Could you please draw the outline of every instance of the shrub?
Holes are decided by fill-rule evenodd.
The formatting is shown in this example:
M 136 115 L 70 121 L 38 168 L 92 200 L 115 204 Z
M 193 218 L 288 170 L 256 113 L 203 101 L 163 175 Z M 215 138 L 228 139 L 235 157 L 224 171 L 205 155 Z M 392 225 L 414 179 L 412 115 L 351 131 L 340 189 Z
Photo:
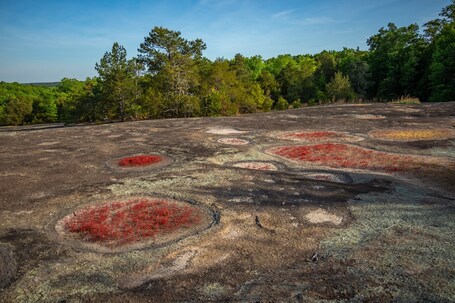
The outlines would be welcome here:
M 315 106 L 316 104 L 316 103 L 315 99 L 310 99 L 308 102 L 308 106 Z
M 399 99 L 391 101 L 391 103 L 398 104 L 419 104 L 421 103 L 419 99 L 415 97 L 405 96 L 403 96 L 399 98 Z
M 274 108 L 277 110 L 284 110 L 289 108 L 289 104 L 288 104 L 287 100 L 282 97 L 279 97 L 278 101 L 276 103 Z
M 301 102 L 298 98 L 297 100 L 294 100 L 291 105 L 293 109 L 294 108 L 300 108 L 301 106 Z

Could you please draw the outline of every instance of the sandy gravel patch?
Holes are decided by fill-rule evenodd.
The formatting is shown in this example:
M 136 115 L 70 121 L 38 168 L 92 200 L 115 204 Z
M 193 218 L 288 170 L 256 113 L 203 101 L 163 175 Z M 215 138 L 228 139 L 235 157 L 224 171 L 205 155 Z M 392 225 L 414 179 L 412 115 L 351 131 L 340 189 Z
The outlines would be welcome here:
M 332 214 L 331 214 L 325 210 L 320 208 L 317 209 L 308 213 L 305 217 L 309 222 L 315 224 L 320 223 L 324 223 L 328 222 L 337 225 L 341 224 L 343 220 L 343 218 L 339 216 Z
M 222 135 L 235 134 L 241 134 L 249 132 L 247 131 L 242 131 L 231 128 L 215 127 L 211 127 L 213 128 L 209 128 L 206 132 L 212 134 Z

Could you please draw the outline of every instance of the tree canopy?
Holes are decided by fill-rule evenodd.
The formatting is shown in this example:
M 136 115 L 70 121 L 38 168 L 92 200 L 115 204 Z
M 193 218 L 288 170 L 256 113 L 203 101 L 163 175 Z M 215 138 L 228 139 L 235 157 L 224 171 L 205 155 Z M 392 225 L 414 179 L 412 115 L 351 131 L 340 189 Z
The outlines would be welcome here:
M 261 111 L 278 110 L 321 103 L 358 100 L 374 102 L 384 102 L 408 96 L 431 102 L 455 101 L 455 0 L 450 4 L 442 9 L 439 17 L 424 24 L 422 29 L 416 24 L 399 27 L 393 23 L 381 28 L 367 40 L 368 50 L 344 48 L 339 51 L 323 51 L 317 54 L 305 54 L 297 55 L 283 54 L 266 60 L 260 56 L 246 57 L 238 53 L 232 59 L 218 58 L 212 61 L 203 56 L 206 45 L 201 39 L 186 40 L 180 32 L 161 27 L 154 27 L 139 46 L 137 58 L 128 59 L 126 49 L 116 41 L 95 66 L 98 76 L 81 81 L 74 79 L 63 78 L 57 86 L 52 87 L 0 82 L 0 125 L 58 122 L 71 122 L 180 117 L 233 115 Z

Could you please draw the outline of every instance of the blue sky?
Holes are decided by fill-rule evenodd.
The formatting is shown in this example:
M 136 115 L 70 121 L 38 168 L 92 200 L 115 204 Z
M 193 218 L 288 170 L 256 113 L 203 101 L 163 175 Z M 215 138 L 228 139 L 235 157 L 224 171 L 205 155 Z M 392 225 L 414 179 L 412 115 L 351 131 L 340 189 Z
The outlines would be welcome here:
M 63 77 L 82 79 L 96 75 L 94 66 L 116 41 L 125 46 L 129 57 L 136 56 L 139 45 L 154 26 L 161 26 L 182 32 L 182 36 L 188 39 L 200 38 L 208 45 L 204 55 L 212 60 L 218 57 L 232 58 L 237 52 L 246 56 L 261 55 L 264 59 L 283 54 L 312 54 L 325 50 L 340 50 L 344 47 L 367 49 L 366 40 L 391 21 L 401 27 L 414 23 L 422 25 L 429 20 L 437 18 L 441 9 L 450 4 L 450 0 L 294 0 L 173 0 L 126 1 L 106 0 L 74 1 L 66 0 L 53 1 L 45 0 L 0 0 L 0 81 L 35 82 L 59 81 Z

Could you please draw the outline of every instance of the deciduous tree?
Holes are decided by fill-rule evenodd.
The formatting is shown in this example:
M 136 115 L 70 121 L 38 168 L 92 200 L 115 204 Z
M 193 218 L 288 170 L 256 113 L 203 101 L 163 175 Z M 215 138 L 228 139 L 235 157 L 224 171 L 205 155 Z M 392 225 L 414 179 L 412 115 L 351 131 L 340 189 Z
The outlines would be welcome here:
M 327 89 L 327 94 L 333 101 L 342 100 L 349 100 L 353 98 L 354 94 L 348 76 L 344 76 L 341 72 L 336 72 L 334 76 L 331 81 L 327 84 L 326 91 Z
M 425 46 L 424 38 L 419 34 L 419 27 L 415 24 L 399 28 L 394 23 L 389 23 L 387 29 L 381 28 L 377 34 L 369 38 L 367 42 L 370 48 L 369 64 L 371 69 L 373 84 L 371 94 L 385 100 L 395 99 L 407 95 L 415 95 L 416 90 L 415 87 L 423 75 L 422 71 L 419 67 L 419 61 Z

